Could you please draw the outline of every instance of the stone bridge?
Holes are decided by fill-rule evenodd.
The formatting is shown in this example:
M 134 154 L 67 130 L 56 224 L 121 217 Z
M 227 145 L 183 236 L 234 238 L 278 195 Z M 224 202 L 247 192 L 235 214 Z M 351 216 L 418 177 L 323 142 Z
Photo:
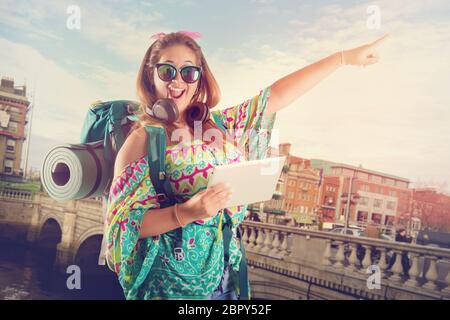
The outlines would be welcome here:
M 45 193 L 37 193 L 33 194 L 21 191 L 9 191 L 1 190 L 0 195 L 0 200 L 2 204 L 0 214 L 0 223 L 22 229 L 27 228 L 26 235 L 21 237 L 32 243 L 37 243 L 43 247 L 56 249 L 56 258 L 55 265 L 64 273 L 68 265 L 77 264 L 79 260 L 88 256 L 92 262 L 93 256 L 98 255 L 103 233 L 102 210 L 102 202 L 94 199 L 74 200 L 63 203 L 58 202 L 51 198 Z
M 369 238 L 349 236 L 256 222 L 245 221 L 242 226 L 243 241 L 246 247 L 252 294 L 254 299 L 450 299 L 450 250 L 409 244 L 404 244 Z M 0 194 L 0 222 L 3 226 L 14 225 L 22 225 L 26 230 L 26 240 L 56 249 L 56 264 L 63 272 L 69 264 L 88 264 L 97 269 L 97 259 L 103 232 L 101 201 L 90 199 L 60 203 L 52 199 L 45 193 L 30 193 L 7 191 L 2 190 Z M 403 274 L 402 256 L 409 256 L 410 267 L 406 274 Z M 367 273 L 368 268 L 375 270 L 376 274 Z M 387 265 L 395 261 L 392 266 Z

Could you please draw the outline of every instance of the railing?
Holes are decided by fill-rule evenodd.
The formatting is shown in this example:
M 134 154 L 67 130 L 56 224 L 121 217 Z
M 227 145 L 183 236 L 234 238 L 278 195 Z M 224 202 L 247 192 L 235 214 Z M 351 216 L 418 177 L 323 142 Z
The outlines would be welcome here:
M 450 297 L 450 250 L 425 246 L 408 244 L 363 237 L 357 237 L 318 231 L 306 230 L 290 227 L 247 221 L 242 224 L 242 232 L 243 242 L 250 255 L 264 256 L 285 261 L 287 266 L 290 263 L 312 267 L 330 273 L 344 275 L 367 275 L 367 269 L 374 264 L 378 267 L 385 282 L 397 287 L 405 287 L 415 290 L 430 292 L 441 297 Z
M 33 193 L 30 191 L 21 190 L 13 189 L 0 189 L 0 199 L 11 200 L 17 200 L 29 202 L 33 201 Z

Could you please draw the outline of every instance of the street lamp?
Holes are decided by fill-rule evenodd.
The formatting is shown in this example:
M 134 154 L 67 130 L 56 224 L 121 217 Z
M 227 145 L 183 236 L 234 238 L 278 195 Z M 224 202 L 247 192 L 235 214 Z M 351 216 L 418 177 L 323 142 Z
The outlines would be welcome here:
M 355 204 L 357 200 L 358 198 L 359 200 L 359 195 L 353 195 L 352 193 L 353 185 L 353 181 L 356 180 L 356 171 L 354 171 L 352 176 L 350 178 L 349 186 L 349 190 L 348 194 L 343 194 L 342 196 L 342 200 L 347 202 L 346 203 L 346 207 L 344 219 L 344 234 L 347 234 L 348 225 L 348 221 L 350 210 L 350 206 L 352 203 Z M 353 201 L 352 196 L 355 196 Z

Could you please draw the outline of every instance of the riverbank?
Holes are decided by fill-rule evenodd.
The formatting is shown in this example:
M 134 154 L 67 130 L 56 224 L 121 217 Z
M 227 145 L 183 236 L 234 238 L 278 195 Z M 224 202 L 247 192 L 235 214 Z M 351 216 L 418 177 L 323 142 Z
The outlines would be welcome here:
M 40 248 L 35 244 L 26 243 L 26 230 L 25 226 L 0 225 L 0 230 L 7 232 L 0 234 L 0 300 L 123 300 L 123 294 L 115 274 L 108 270 L 106 266 L 97 266 L 94 259 L 90 259 L 81 266 L 81 289 L 69 290 L 66 284 L 69 274 L 58 272 L 54 267 L 56 248 Z M 95 268 L 96 273 L 89 273 Z

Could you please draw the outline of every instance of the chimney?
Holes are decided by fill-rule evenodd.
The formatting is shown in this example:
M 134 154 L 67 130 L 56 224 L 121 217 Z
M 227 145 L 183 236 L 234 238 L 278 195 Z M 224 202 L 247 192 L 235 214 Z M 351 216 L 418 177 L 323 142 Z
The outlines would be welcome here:
M 281 156 L 289 156 L 290 154 L 291 144 L 289 143 L 280 143 L 279 146 L 279 152 Z

